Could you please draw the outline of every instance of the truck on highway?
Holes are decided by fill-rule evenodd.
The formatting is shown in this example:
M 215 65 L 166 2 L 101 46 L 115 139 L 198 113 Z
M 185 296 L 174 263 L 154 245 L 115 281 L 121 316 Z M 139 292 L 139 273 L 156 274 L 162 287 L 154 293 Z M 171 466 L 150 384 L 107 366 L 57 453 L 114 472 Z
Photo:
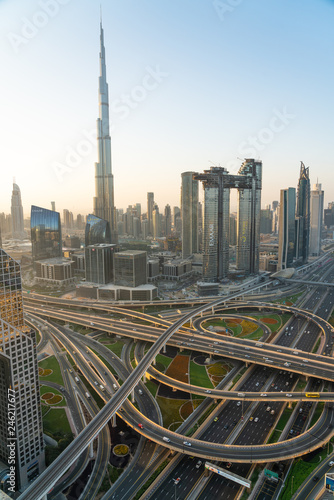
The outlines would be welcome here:
M 89 399 L 91 398 L 91 395 L 87 392 L 85 392 L 86 397 Z
M 317 397 L 317 398 L 319 397 L 319 393 L 315 392 L 308 392 L 310 393 L 305 393 L 305 396 L 308 397 Z
M 75 380 L 75 382 L 78 383 L 81 381 L 79 379 L 76 375 Z
M 100 384 L 99 386 L 102 392 L 103 391 L 105 390 L 104 386 Z

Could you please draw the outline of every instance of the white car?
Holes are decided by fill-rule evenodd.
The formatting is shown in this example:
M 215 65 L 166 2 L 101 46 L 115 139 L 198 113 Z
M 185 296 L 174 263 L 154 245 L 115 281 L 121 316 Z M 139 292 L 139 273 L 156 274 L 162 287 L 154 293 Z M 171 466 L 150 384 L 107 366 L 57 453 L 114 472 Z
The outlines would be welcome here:
M 191 443 L 186 441 L 185 442 L 184 440 L 183 445 L 189 446 L 190 448 L 191 444 Z
M 292 397 L 292 394 L 288 393 L 287 392 L 286 397 Z
M 254 420 L 254 422 L 258 422 L 259 420 L 259 418 L 257 416 Z
M 267 397 L 267 394 L 263 393 L 261 393 L 261 397 Z
M 334 465 L 334 461 L 330 461 L 328 465 L 331 466 L 333 466 Z

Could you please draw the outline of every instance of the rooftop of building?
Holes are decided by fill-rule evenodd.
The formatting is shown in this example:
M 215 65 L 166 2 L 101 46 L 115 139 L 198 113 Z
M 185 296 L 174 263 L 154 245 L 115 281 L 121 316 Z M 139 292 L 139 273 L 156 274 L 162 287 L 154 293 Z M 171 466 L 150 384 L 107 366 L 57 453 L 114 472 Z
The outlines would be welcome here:
M 116 244 L 102 243 L 97 243 L 95 244 L 89 245 L 86 247 L 84 248 L 99 248 L 112 247 L 116 247 Z
M 51 265 L 62 265 L 72 263 L 74 263 L 74 261 L 70 259 L 68 259 L 64 257 L 56 257 L 52 258 L 44 259 L 36 261 L 36 263 L 46 264 Z
M 121 251 L 116 253 L 115 256 L 129 256 L 142 255 L 147 253 L 146 251 L 140 250 L 124 250 L 126 251 Z
M 146 284 L 140 285 L 136 287 L 129 287 L 120 285 L 116 285 L 112 283 L 106 284 L 100 284 L 89 282 L 83 282 L 78 285 L 78 287 L 97 288 L 102 289 L 113 290 L 117 290 L 121 289 L 126 290 L 152 290 L 157 288 L 157 287 L 151 284 Z

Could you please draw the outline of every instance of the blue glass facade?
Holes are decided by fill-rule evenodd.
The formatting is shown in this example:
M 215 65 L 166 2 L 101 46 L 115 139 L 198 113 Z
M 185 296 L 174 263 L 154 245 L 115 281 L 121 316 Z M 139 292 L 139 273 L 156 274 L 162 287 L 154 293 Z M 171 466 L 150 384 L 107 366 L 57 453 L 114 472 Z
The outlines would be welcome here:
M 62 256 L 62 246 L 61 227 L 60 214 L 57 212 L 35 206 L 31 206 L 31 231 L 32 253 L 33 261 Z
M 111 231 L 109 222 L 96 216 L 92 214 L 88 214 L 85 230 L 85 246 L 100 244 L 111 244 Z

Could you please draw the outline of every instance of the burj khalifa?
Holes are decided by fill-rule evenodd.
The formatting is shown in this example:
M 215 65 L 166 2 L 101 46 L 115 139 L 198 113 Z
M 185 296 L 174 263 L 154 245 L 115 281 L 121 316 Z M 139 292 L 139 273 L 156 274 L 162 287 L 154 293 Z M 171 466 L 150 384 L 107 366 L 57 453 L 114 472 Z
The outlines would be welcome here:
M 106 79 L 106 67 L 105 58 L 104 35 L 101 21 L 100 28 L 100 65 L 99 88 L 99 117 L 97 121 L 98 160 L 95 164 L 95 186 L 94 209 L 94 214 L 110 223 L 112 243 L 117 243 L 116 214 L 114 203 L 114 184 L 111 166 L 111 140 L 109 130 L 109 100 L 108 85 Z

